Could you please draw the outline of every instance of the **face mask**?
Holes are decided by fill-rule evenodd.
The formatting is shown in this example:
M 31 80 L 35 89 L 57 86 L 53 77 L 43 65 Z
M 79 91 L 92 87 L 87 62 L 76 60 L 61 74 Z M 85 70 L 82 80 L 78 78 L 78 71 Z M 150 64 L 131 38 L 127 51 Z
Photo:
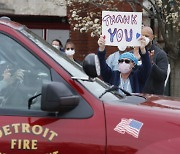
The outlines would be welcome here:
M 75 50 L 68 49 L 70 50 L 65 50 L 66 55 L 70 56 L 75 54 Z
M 118 47 L 119 51 L 125 51 L 127 47 L 128 46 L 123 45 L 119 45 Z
M 60 50 L 60 46 L 56 45 L 53 45 L 53 47 L 54 47 L 59 50 Z
M 147 36 L 146 38 L 145 36 L 146 46 L 149 44 L 150 40 Z
M 127 73 L 131 70 L 130 66 L 131 65 L 124 62 L 123 63 L 119 63 L 119 71 L 122 73 Z

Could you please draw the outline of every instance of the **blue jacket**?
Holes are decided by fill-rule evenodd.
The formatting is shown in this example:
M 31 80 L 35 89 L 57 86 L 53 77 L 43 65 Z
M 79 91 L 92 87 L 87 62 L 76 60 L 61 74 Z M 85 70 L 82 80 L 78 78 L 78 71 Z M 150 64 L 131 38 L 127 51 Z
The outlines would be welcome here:
M 139 67 L 135 70 L 132 70 L 132 71 L 129 77 L 132 90 L 133 93 L 138 93 L 142 92 L 146 81 L 148 77 L 151 70 L 151 64 L 148 52 L 145 53 L 147 54 L 141 54 L 142 64 L 141 66 L 137 66 Z M 115 71 L 111 70 L 111 68 L 107 65 L 105 57 L 106 51 L 100 52 L 99 50 L 97 54 L 100 62 L 101 71 L 101 75 L 104 81 L 112 85 L 119 86 L 120 82 L 120 73 L 119 71 Z

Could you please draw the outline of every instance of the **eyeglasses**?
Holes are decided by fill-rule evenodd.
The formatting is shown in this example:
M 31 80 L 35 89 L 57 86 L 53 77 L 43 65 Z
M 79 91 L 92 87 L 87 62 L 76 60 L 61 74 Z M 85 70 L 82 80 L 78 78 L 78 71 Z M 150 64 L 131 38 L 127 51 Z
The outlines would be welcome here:
M 74 48 L 73 48 L 66 48 L 66 50 L 71 50 L 69 49 L 74 50 Z
M 118 61 L 120 62 L 118 63 L 123 63 L 124 62 L 128 64 L 132 61 L 128 59 L 122 59 Z

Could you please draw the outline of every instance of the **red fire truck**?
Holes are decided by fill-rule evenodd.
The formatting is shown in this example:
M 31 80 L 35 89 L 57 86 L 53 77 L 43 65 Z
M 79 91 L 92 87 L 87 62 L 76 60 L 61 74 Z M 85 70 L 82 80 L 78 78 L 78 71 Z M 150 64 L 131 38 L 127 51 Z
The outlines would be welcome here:
M 180 153 L 180 99 L 169 97 L 144 94 L 135 94 L 125 93 L 123 96 L 116 92 L 115 87 L 110 87 L 98 78 L 99 65 L 97 56 L 94 54 L 89 54 L 85 59 L 82 67 L 78 64 L 70 60 L 62 53 L 56 54 L 55 48 L 33 33 L 26 27 L 20 24 L 7 19 L 0 19 L 0 69 L 1 73 L 0 88 L 0 154 L 102 154 L 115 154 L 126 153 L 151 154 Z

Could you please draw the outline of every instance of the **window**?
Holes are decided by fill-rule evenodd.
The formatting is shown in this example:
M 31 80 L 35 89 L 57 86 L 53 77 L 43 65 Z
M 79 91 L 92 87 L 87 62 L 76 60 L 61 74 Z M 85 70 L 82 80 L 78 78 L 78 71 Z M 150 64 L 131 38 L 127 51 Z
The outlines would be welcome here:
M 52 80 L 58 82 L 63 82 L 71 90 L 74 95 L 78 95 L 76 91 L 54 70 L 50 68 L 45 65 L 28 50 L 19 43 L 11 38 L 5 35 L 0 33 L 0 71 L 1 75 L 0 84 L 0 115 L 17 116 L 29 116 L 48 117 L 71 118 L 88 118 L 93 115 L 93 111 L 89 104 L 80 96 L 80 102 L 78 106 L 70 112 L 65 113 L 47 112 L 41 110 L 41 97 L 36 97 L 33 101 L 30 109 L 28 109 L 28 99 L 41 93 L 41 89 L 44 82 L 47 82 Z M 7 72 L 7 68 L 10 76 L 8 79 L 4 79 L 5 69 Z
M 42 83 L 46 81 L 50 81 L 51 80 L 50 71 L 48 67 L 47 67 L 42 63 L 33 55 L 25 48 L 20 44 L 11 38 L 5 35 L 0 33 L 0 71 L 1 75 L 0 84 L 0 105 L 1 107 L 10 108 L 27 109 L 28 107 L 28 99 L 33 96 L 41 92 Z M 39 100 L 35 100 L 35 101 L 39 101 L 40 102 Z M 40 107 L 40 103 L 38 103 Z

